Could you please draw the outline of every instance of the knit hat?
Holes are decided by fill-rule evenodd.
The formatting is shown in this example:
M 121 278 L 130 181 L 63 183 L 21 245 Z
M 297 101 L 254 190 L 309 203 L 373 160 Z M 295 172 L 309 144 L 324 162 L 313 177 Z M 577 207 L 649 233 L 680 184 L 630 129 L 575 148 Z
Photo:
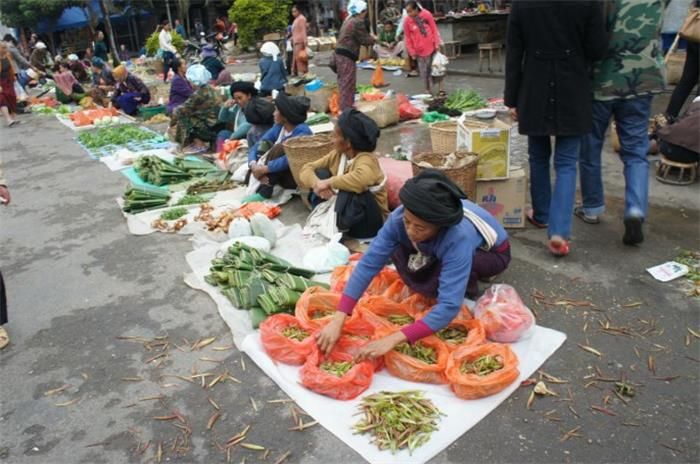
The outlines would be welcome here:
M 113 69 L 112 73 L 115 79 L 120 80 L 121 80 L 125 79 L 128 73 L 126 68 L 124 65 L 120 65 Z

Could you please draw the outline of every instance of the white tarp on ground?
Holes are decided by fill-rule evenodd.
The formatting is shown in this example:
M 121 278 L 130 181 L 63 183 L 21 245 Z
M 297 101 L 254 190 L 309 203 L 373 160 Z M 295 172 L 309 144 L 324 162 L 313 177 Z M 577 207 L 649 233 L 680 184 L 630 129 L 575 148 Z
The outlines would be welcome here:
M 56 114 L 56 118 L 64 125 L 72 130 L 77 132 L 99 128 L 104 126 L 97 126 L 92 124 L 84 126 L 76 126 L 73 122 L 67 115 L 61 114 Z M 134 120 L 122 114 L 118 117 L 118 121 L 109 123 L 111 125 L 129 124 L 134 122 Z
M 441 419 L 439 431 L 434 433 L 430 441 L 410 455 L 405 450 L 393 456 L 389 451 L 380 451 L 370 443 L 368 436 L 352 435 L 352 425 L 360 419 L 355 415 L 360 398 L 350 401 L 339 401 L 311 392 L 299 384 L 298 367 L 276 363 L 268 357 L 261 345 L 258 331 L 253 331 L 247 311 L 236 309 L 218 289 L 204 282 L 204 276 L 208 274 L 211 260 L 222 250 L 222 244 L 209 242 L 205 237 L 194 235 L 195 249 L 185 257 L 193 272 L 185 276 L 185 281 L 190 287 L 201 290 L 210 295 L 217 305 L 220 314 L 231 329 L 235 345 L 243 351 L 301 407 L 323 426 L 347 444 L 372 464 L 401 462 L 411 464 L 424 463 L 440 452 L 466 432 L 492 411 L 518 387 L 521 381 L 529 377 L 559 348 L 566 338 L 566 334 L 550 329 L 536 326 L 529 338 L 511 345 L 520 360 L 520 378 L 499 394 L 478 400 L 460 400 L 445 386 L 409 382 L 392 376 L 386 370 L 376 374 L 371 387 L 364 395 L 384 390 L 397 391 L 416 389 L 425 391 L 427 395 L 446 416 Z M 279 228 L 277 246 L 272 250 L 274 254 L 299 266 L 306 251 L 320 244 L 303 237 L 300 225 Z M 329 274 L 315 277 L 318 281 L 328 281 Z

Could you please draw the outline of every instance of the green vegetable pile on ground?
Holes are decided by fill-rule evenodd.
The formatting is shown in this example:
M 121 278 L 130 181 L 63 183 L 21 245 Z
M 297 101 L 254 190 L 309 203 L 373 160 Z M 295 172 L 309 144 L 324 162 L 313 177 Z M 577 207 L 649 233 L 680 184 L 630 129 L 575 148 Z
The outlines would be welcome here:
M 394 350 L 406 355 L 413 357 L 427 364 L 433 365 L 437 363 L 437 356 L 434 349 L 423 344 L 419 341 L 414 344 L 409 344 L 408 342 L 404 342 L 397 345 Z
M 392 392 L 383 391 L 364 397 L 359 407 L 364 418 L 354 426 L 355 433 L 364 434 L 369 432 L 372 436 L 372 442 L 381 450 L 389 449 L 393 454 L 402 449 L 408 449 L 410 453 L 427 442 L 433 432 L 438 430 L 438 422 L 442 414 L 429 399 L 423 398 L 423 392 L 416 391 Z
M 211 263 L 210 274 L 205 277 L 205 281 L 211 285 L 219 287 L 224 295 L 239 309 L 250 310 L 255 327 L 269 315 L 282 312 L 293 313 L 295 305 L 305 289 L 316 285 L 327 288 L 326 284 L 308 280 L 314 275 L 313 271 L 295 267 L 289 263 L 271 254 L 250 247 L 241 243 L 235 243 L 228 250 L 224 256 L 216 258 Z
M 479 93 L 473 90 L 466 91 L 462 89 L 458 89 L 447 97 L 445 103 L 445 107 L 449 109 L 458 110 L 463 112 L 483 108 L 487 106 L 487 103 Z
M 173 208 L 163 212 L 160 216 L 160 219 L 165 220 L 175 220 L 186 215 L 188 211 L 185 207 L 179 207 L 177 208 Z
M 123 211 L 128 213 L 135 214 L 144 211 L 158 208 L 166 206 L 171 197 L 169 193 L 159 189 L 143 187 L 138 187 L 130 185 L 127 189 L 123 197 L 124 202 Z
M 146 182 L 156 185 L 174 184 L 186 181 L 194 177 L 200 177 L 218 172 L 218 168 L 210 163 L 197 160 L 175 159 L 172 163 L 152 155 L 139 157 L 133 165 L 139 177 Z
M 203 203 L 208 201 L 210 199 L 200 195 L 193 195 L 187 194 L 179 199 L 176 205 L 179 206 L 197 204 Z
M 107 127 L 81 133 L 78 137 L 78 141 L 88 149 L 94 149 L 103 147 L 109 145 L 123 145 L 129 142 L 134 142 L 151 140 L 156 139 L 162 139 L 162 136 L 134 125 L 120 125 L 113 127 Z
M 212 173 L 201 179 L 189 185 L 187 189 L 187 194 L 194 195 L 200 195 L 204 193 L 211 193 L 223 190 L 228 190 L 236 187 L 236 183 L 230 178 L 230 172 L 215 172 L 217 173 Z

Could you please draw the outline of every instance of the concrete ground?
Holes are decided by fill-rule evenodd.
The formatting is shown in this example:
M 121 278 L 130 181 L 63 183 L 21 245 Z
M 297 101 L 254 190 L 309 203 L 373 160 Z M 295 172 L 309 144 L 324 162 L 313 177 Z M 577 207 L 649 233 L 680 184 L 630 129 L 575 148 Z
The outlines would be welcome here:
M 11 206 L 0 209 L 0 263 L 9 295 L 11 345 L 0 353 L 0 461 L 11 463 L 110 463 L 133 462 L 226 462 L 228 456 L 216 446 L 250 425 L 245 442 L 266 446 L 268 453 L 235 447 L 231 462 L 274 462 L 289 451 L 287 462 L 362 462 L 358 455 L 318 425 L 301 432 L 287 430 L 294 425 L 288 404 L 267 402 L 285 396 L 250 360 L 231 347 L 230 333 L 209 297 L 186 286 L 181 277 L 189 270 L 183 256 L 193 248 L 185 237 L 168 235 L 130 236 L 114 199 L 123 193 L 125 179 L 90 160 L 74 141 L 75 135 L 50 116 L 28 115 L 16 129 L 0 128 L 1 153 L 12 196 Z M 512 232 L 513 263 L 498 280 L 514 285 L 543 325 L 565 332 L 569 338 L 541 369 L 566 383 L 546 382 L 559 397 L 538 397 L 527 410 L 531 386 L 520 388 L 496 410 L 432 461 L 438 463 L 487 462 L 698 462 L 700 342 L 688 330 L 700 331 L 699 300 L 686 297 L 682 280 L 664 284 L 653 280 L 644 269 L 674 258 L 681 249 L 699 250 L 699 184 L 670 188 L 650 177 L 651 203 L 644 245 L 632 248 L 621 245 L 623 179 L 618 159 L 606 146 L 605 171 L 608 210 L 600 225 L 591 226 L 574 219 L 572 255 L 557 261 L 546 252 L 544 231 L 528 228 Z M 396 144 L 412 145 L 415 151 L 430 147 L 426 129 L 416 125 L 402 125 L 382 131 L 380 151 L 387 152 Z M 471 86 L 490 96 L 501 95 L 502 80 L 448 77 L 447 90 Z M 284 208 L 283 222 L 303 221 L 304 210 L 297 199 Z M 418 80 L 387 77 L 393 87 L 412 93 L 420 92 Z M 624 378 L 637 392 L 621 399 L 613 393 L 614 380 Z M 216 374 L 205 378 L 207 388 L 180 379 L 194 374 Z M 525 143 L 517 138 L 514 161 L 525 165 Z M 206 428 L 217 409 L 221 414 L 211 431 Z M 360 82 L 369 82 L 371 72 L 359 71 Z M 225 371 L 237 380 L 215 381 Z M 191 345 L 203 345 L 215 336 L 214 342 L 192 352 Z

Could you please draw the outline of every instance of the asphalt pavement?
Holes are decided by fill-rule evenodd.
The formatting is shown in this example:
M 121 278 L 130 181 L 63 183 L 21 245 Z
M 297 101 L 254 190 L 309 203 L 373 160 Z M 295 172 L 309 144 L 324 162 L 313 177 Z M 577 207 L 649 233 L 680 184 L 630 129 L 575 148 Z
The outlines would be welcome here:
M 11 345 L 0 353 L 0 461 L 11 463 L 107 463 L 140 462 L 226 462 L 225 441 L 249 425 L 246 442 L 264 446 L 269 452 L 234 448 L 230 462 L 274 462 L 289 451 L 287 462 L 324 463 L 361 463 L 361 457 L 319 425 L 295 432 L 289 404 L 268 402 L 285 397 L 276 385 L 232 345 L 230 333 L 209 296 L 185 286 L 182 275 L 190 271 L 183 256 L 193 248 L 186 237 L 161 234 L 131 236 L 115 200 L 122 194 L 127 180 L 87 157 L 70 131 L 51 116 L 26 115 L 17 128 L 0 128 L 0 151 L 13 202 L 0 210 L 0 265 L 8 287 Z M 659 283 L 644 270 L 674 258 L 683 249 L 700 251 L 700 184 L 677 188 L 660 184 L 650 175 L 651 195 L 645 242 L 636 248 L 622 245 L 622 165 L 606 144 L 604 173 L 608 209 L 598 226 L 574 220 L 572 254 L 563 260 L 551 257 L 545 249 L 546 232 L 530 228 L 512 231 L 513 262 L 497 281 L 512 284 L 537 315 L 538 324 L 565 332 L 569 339 L 542 367 L 548 387 L 559 396 L 535 398 L 528 410 L 532 386 L 520 387 L 510 398 L 432 461 L 436 463 L 491 462 L 671 462 L 699 462 L 700 410 L 700 342 L 689 330 L 700 332 L 700 300 L 686 296 L 687 282 Z M 387 152 L 396 144 L 412 144 L 416 151 L 430 146 L 426 128 L 414 124 L 385 129 L 379 151 Z M 473 87 L 487 96 L 500 96 L 503 82 L 498 80 L 449 75 L 446 89 Z M 419 80 L 387 75 L 391 88 L 419 94 Z M 287 223 L 304 220 L 304 209 L 296 199 L 284 208 L 281 219 Z M 526 166 L 524 139 L 517 137 L 514 162 Z M 634 388 L 634 396 L 617 396 L 614 381 L 622 381 Z M 360 83 L 369 82 L 371 71 L 359 71 Z M 180 378 L 201 375 L 192 383 Z M 657 98 L 661 108 L 667 95 Z M 331 71 L 315 68 L 323 76 Z

